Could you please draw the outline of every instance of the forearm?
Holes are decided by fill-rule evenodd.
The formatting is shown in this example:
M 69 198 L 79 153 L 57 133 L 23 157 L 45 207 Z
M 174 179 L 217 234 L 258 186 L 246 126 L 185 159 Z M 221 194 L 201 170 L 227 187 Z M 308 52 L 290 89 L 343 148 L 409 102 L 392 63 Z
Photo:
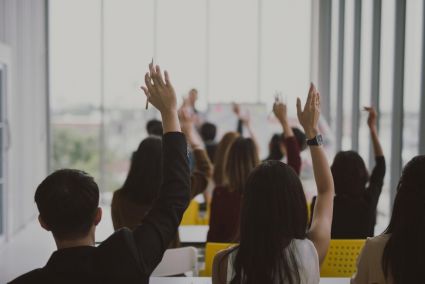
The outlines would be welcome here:
M 384 156 L 382 147 L 380 143 L 378 134 L 376 128 L 377 127 L 372 127 L 370 130 L 372 142 L 373 147 L 374 151 L 375 157 Z
M 280 124 L 281 124 L 285 139 L 286 138 L 293 137 L 294 135 L 293 131 L 288 122 L 287 119 L 282 119 L 281 121 L 280 119 Z
M 163 126 L 163 133 L 165 134 L 169 132 L 181 132 L 181 129 L 178 117 L 177 111 L 166 111 L 168 112 L 161 113 Z
M 330 169 L 327 158 L 322 146 L 310 146 L 310 150 L 312 158 L 314 174 L 318 192 L 318 196 L 325 194 L 334 194 L 334 187 L 332 175 Z

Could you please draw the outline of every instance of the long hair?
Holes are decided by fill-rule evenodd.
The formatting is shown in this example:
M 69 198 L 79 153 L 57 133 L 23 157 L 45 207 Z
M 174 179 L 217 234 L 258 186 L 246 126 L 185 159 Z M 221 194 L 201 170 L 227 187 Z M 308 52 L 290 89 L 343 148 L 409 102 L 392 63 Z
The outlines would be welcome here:
M 250 175 L 246 184 L 242 206 L 240 229 L 240 244 L 237 248 L 234 264 L 235 276 L 230 283 L 235 284 L 272 283 L 279 279 L 278 283 L 289 283 L 294 284 L 300 282 L 300 277 L 295 256 L 288 247 L 293 239 L 306 239 L 307 214 L 306 200 L 301 182 L 297 175 L 291 167 L 278 161 L 267 161 L 257 167 Z
M 228 155 L 230 147 L 239 135 L 237 132 L 227 132 L 222 138 L 217 147 L 214 159 L 214 165 L 213 180 L 216 185 L 223 185 L 227 183 L 225 176 L 225 166 L 228 159 Z
M 238 137 L 231 146 L 229 150 L 227 163 L 225 167 L 225 175 L 228 182 L 228 187 L 227 187 L 229 191 L 236 191 L 242 194 L 247 180 L 250 173 L 259 163 L 257 148 L 254 141 L 250 138 L 246 138 Z
M 418 283 L 419 279 L 423 279 L 423 271 L 425 267 L 425 162 L 425 156 L 421 155 L 414 158 L 405 166 L 397 188 L 397 194 L 395 198 L 393 210 L 390 222 L 385 232 L 390 235 L 389 239 L 385 247 L 382 259 L 382 266 L 384 274 L 387 279 L 391 276 L 395 284 L 410 283 Z
M 121 189 L 122 193 L 132 198 L 132 200 L 136 201 L 144 205 L 151 205 L 158 196 L 161 183 L 162 183 L 162 143 L 160 138 L 156 137 L 150 137 L 143 140 L 140 144 L 136 152 L 133 153 L 130 169 L 124 184 Z
M 283 143 L 283 135 L 281 134 L 277 134 L 275 133 L 270 140 L 269 145 L 269 154 L 266 160 L 281 160 L 284 156 L 284 154 L 282 152 L 281 147 Z
M 331 169 L 332 175 L 334 180 L 335 188 L 336 195 L 346 195 L 353 196 L 363 194 L 367 183 L 369 179 L 369 175 L 364 161 L 358 153 L 354 151 L 339 151 L 336 155 L 332 164 Z

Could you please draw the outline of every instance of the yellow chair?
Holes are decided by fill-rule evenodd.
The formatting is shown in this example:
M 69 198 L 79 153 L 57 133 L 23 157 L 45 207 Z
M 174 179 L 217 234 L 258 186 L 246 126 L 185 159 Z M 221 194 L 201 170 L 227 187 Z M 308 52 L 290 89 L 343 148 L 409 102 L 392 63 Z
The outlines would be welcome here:
M 320 277 L 351 277 L 356 271 L 356 261 L 359 254 L 365 243 L 365 240 L 331 240 L 328 252 L 322 265 L 321 266 Z
M 193 199 L 190 203 L 183 216 L 180 225 L 198 225 L 199 215 L 199 203 L 194 200 Z
M 204 270 L 200 272 L 200 275 L 204 277 L 211 277 L 212 275 L 212 271 L 213 261 L 216 254 L 220 251 L 228 248 L 235 245 L 237 245 L 233 243 L 208 243 L 206 244 L 205 253 L 205 268 Z

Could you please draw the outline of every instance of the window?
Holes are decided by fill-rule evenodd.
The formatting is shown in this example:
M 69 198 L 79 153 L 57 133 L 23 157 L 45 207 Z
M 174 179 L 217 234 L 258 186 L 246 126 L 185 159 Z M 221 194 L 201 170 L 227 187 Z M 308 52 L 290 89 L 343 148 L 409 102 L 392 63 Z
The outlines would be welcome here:
M 5 238 L 5 234 L 6 228 L 5 229 L 6 219 L 6 200 L 5 173 L 4 169 L 5 161 L 5 145 L 4 141 L 5 135 L 5 131 L 7 131 L 7 124 L 5 118 L 5 99 L 4 101 L 6 90 L 6 66 L 0 63 L 0 242 Z

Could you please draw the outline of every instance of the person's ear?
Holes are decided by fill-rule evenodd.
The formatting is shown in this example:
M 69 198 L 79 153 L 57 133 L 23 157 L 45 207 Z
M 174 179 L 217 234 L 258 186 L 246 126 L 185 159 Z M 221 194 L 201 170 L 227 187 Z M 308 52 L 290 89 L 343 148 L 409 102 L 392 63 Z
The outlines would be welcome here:
M 94 220 L 94 225 L 97 226 L 100 222 L 102 218 L 102 210 L 99 206 L 96 211 L 96 212 Z
M 40 222 L 41 227 L 47 231 L 51 231 L 50 230 L 48 226 L 43 220 L 40 214 L 38 217 L 39 224 Z

